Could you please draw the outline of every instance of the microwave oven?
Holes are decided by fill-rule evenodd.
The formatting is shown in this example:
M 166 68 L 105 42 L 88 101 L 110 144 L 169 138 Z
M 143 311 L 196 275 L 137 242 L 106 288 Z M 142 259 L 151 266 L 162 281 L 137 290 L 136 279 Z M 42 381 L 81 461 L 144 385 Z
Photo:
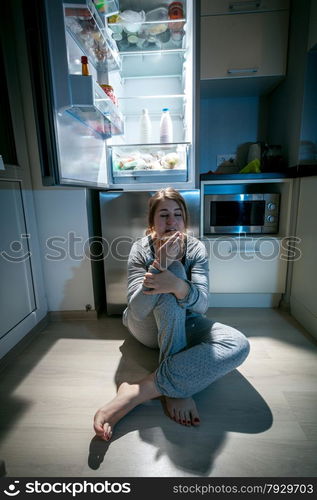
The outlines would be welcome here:
M 270 234 L 274 234 L 278 233 L 279 217 L 280 193 L 242 193 L 240 194 L 205 194 L 204 199 L 204 215 L 203 222 L 205 235 L 218 234 L 237 234 L 241 233 L 250 234 L 256 234 L 261 233 Z

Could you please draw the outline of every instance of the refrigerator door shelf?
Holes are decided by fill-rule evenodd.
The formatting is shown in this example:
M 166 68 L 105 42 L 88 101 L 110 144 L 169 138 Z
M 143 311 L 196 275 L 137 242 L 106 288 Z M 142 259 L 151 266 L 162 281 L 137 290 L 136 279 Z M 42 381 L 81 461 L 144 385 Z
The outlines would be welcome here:
M 90 128 L 94 129 L 94 123 L 99 124 L 94 130 L 104 139 L 109 138 L 113 135 L 122 135 L 124 132 L 124 124 L 123 117 L 118 108 L 111 100 L 98 84 L 93 80 L 92 76 L 73 75 L 69 75 L 69 79 L 71 91 L 71 97 L 72 101 L 69 107 L 68 111 L 72 114 L 79 120 L 85 123 Z M 100 120 L 94 119 L 94 117 L 100 117 L 101 114 L 104 119 L 105 125 L 104 130 L 100 130 Z
M 87 3 L 70 5 L 64 6 L 64 12 L 65 26 L 67 31 L 71 36 L 82 51 L 89 59 L 89 63 L 93 64 L 97 71 L 112 71 L 121 69 L 121 62 L 115 41 L 112 38 L 108 29 L 103 24 L 98 13 L 91 0 L 88 0 Z
M 105 1 L 96 0 L 95 3 L 96 7 L 101 18 L 106 17 L 108 17 L 118 13 L 119 11 L 119 1 L 117 0 L 103 0 Z

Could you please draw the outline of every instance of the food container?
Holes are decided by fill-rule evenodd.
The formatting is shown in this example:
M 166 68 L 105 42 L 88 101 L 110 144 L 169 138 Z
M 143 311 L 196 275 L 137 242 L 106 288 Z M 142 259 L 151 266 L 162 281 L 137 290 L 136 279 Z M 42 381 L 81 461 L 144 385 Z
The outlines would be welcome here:
M 100 86 L 108 96 L 115 105 L 118 105 L 118 102 L 116 97 L 112 86 L 107 84 L 100 84 Z

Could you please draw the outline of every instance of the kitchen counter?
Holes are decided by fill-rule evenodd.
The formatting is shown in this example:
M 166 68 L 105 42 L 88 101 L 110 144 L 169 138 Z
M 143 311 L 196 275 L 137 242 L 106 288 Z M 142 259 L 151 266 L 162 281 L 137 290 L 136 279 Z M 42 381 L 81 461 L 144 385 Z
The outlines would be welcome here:
M 200 175 L 200 181 L 217 180 L 238 180 L 261 179 L 286 178 L 293 176 L 289 175 L 288 176 L 288 172 L 279 173 L 273 172 L 275 173 L 256 173 L 242 174 L 238 173 L 230 174 L 220 174 L 208 173 Z
M 308 164 L 306 165 L 297 165 L 290 167 L 282 172 L 267 172 L 243 174 L 239 173 L 227 174 L 218 174 L 210 172 L 201 174 L 200 179 L 201 181 L 216 180 L 238 180 L 265 179 L 295 178 L 302 177 L 313 176 L 317 176 L 317 164 Z

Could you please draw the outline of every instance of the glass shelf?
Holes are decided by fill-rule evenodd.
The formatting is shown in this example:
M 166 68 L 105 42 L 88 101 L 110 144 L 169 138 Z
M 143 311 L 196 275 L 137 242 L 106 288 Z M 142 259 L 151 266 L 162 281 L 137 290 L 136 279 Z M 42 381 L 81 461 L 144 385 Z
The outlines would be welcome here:
M 69 75 L 69 79 L 71 90 L 72 102 L 67 111 L 80 121 L 99 134 L 104 140 L 114 135 L 121 135 L 124 131 L 124 126 L 123 117 L 118 108 L 111 100 L 98 84 L 93 80 L 92 76 L 73 75 Z
M 139 51 L 120 53 L 122 62 L 121 77 L 124 80 L 128 78 L 138 77 L 141 78 L 149 78 L 147 77 L 157 78 L 174 75 L 182 78 L 184 69 L 184 63 L 185 59 L 184 50 L 180 49 L 181 50 L 159 51 L 145 52 Z
M 94 5 L 91 0 L 88 0 L 86 5 L 69 5 L 64 7 L 65 21 L 66 29 L 89 60 L 95 67 L 97 71 L 107 71 L 120 70 L 121 63 L 116 44 L 109 33 L 109 30 L 105 28 Z
M 173 95 L 170 94 L 166 95 L 159 95 L 137 96 L 129 96 L 123 97 L 117 96 L 120 104 L 120 108 L 124 116 L 134 116 L 142 114 L 142 108 L 149 108 L 152 115 L 160 115 L 163 108 L 168 107 L 171 115 L 175 115 L 183 117 L 185 108 L 186 98 L 185 94 L 175 94 Z
M 116 42 L 120 53 L 128 53 L 138 51 L 148 52 L 159 50 L 167 51 L 175 49 L 181 49 L 184 45 L 184 40 L 186 32 L 186 18 L 176 19 L 168 19 L 167 14 L 166 17 L 155 21 L 149 21 L 145 20 L 140 22 L 130 23 L 120 20 L 120 13 L 119 16 L 114 16 L 108 20 L 108 28 L 112 33 L 112 37 Z

